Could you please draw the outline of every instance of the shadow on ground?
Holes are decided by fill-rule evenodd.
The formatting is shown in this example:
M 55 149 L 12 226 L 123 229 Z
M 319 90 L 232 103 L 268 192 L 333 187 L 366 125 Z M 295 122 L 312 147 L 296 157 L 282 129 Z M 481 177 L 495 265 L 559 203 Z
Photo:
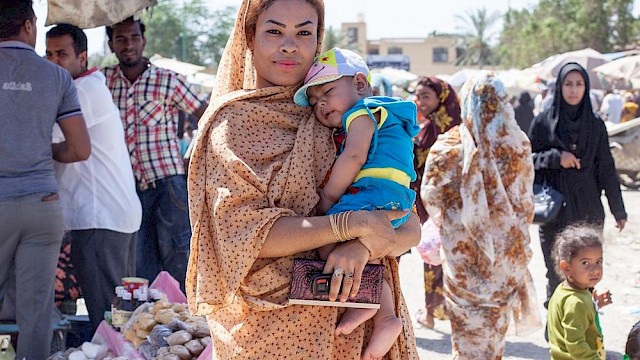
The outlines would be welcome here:
M 429 339 L 417 337 L 416 340 L 417 347 L 434 352 L 442 354 L 451 354 L 451 340 L 449 334 L 437 332 L 441 335 L 441 338 L 435 339 Z
M 548 347 L 541 347 L 531 343 L 527 342 L 521 342 L 507 341 L 505 348 L 504 357 L 511 356 L 526 359 L 548 359 L 550 355 Z
M 623 358 L 623 354 L 613 351 L 607 351 L 606 359 L 609 360 L 619 360 Z M 606 346 L 606 342 L 605 345 Z M 606 347 L 604 348 L 606 349 Z
M 545 347 L 541 347 L 527 342 L 514 342 L 510 341 L 506 343 L 504 357 L 515 357 L 525 359 L 537 359 L 535 360 L 549 358 L 549 349 Z M 451 342 L 450 335 L 445 333 L 440 333 L 441 337 L 437 339 L 432 338 L 428 339 L 419 337 L 416 339 L 417 347 L 433 352 L 444 354 L 451 354 Z M 622 356 L 614 357 L 616 353 L 609 352 L 608 355 L 614 356 L 610 359 L 620 359 Z

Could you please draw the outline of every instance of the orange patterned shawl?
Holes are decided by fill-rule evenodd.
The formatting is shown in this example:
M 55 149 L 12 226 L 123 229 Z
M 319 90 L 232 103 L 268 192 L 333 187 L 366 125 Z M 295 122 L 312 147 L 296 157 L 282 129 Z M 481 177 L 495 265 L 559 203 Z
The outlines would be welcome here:
M 244 16 L 250 0 L 244 0 L 221 62 L 212 100 L 200 123 L 189 171 L 190 214 L 193 231 L 186 283 L 188 303 L 192 313 L 208 316 L 217 359 L 355 359 L 359 357 L 371 329 L 371 323 L 361 326 L 348 336 L 334 337 L 334 331 L 340 311 L 333 307 L 301 306 L 287 306 L 293 256 L 269 259 L 258 258 L 259 251 L 275 221 L 283 216 L 310 216 L 319 198 L 316 191 L 335 158 L 335 149 L 329 129 L 322 126 L 312 115 L 311 109 L 295 105 L 291 99 L 298 86 L 255 89 L 254 72 L 244 34 Z M 396 261 L 388 261 L 385 275 L 394 290 L 398 316 L 406 320 L 404 332 L 388 354 L 388 359 L 418 359 L 408 312 L 400 291 Z M 294 257 L 314 257 L 316 252 L 310 251 Z

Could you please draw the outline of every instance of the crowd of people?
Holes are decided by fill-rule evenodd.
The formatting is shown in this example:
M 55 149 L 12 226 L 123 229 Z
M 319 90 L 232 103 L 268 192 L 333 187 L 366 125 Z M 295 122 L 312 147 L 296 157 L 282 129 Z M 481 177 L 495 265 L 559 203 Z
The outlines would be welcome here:
M 592 291 L 602 276 L 602 229 L 605 211 L 600 199 L 603 190 L 620 231 L 627 220 L 604 123 L 592 103 L 588 74 L 577 62 L 564 65 L 546 96 L 534 99 L 524 92 L 513 107 L 502 82 L 487 71 L 468 81 L 458 93 L 446 82 L 434 77 L 421 77 L 411 100 L 376 95 L 365 60 L 351 51 L 335 48 L 321 53 L 325 22 L 323 0 L 244 0 L 219 65 L 210 104 L 177 73 L 153 65 L 143 55 L 146 42 L 144 24 L 133 17 L 107 27 L 108 43 L 119 63 L 102 69 L 89 69 L 85 32 L 73 25 L 59 24 L 46 33 L 46 58 L 35 55 L 36 26 L 31 0 L 8 0 L 0 3 L 0 107 L 6 110 L 0 142 L 0 310 L 31 335 L 18 337 L 18 359 L 45 359 L 49 351 L 56 265 L 64 233 L 70 243 L 70 258 L 85 299 L 93 330 L 98 326 L 122 277 L 135 276 L 152 279 L 164 269 L 181 283 L 192 314 L 206 316 L 216 359 L 418 359 L 418 352 L 409 313 L 400 288 L 398 260 L 419 242 L 421 225 L 431 218 L 440 236 L 442 265 L 424 264 L 425 306 L 414 320 L 431 329 L 436 319 L 450 321 L 454 359 L 500 359 L 511 318 L 519 335 L 543 326 L 528 265 L 531 258 L 529 228 L 533 219 L 533 183 L 551 185 L 566 197 L 559 217 L 539 227 L 548 274 L 547 332 L 553 359 L 602 358 L 604 350 L 596 309 L 611 303 L 611 294 Z M 379 311 L 288 304 L 292 265 L 295 258 L 324 260 L 323 273 L 330 275 L 329 301 L 345 302 L 372 284 L 360 284 L 364 268 L 372 262 L 384 268 Z M 626 119 L 614 100 L 602 99 L 607 122 Z M 198 118 L 197 131 L 178 129 L 180 111 Z M 182 160 L 185 152 L 191 157 L 187 167 Z M 190 147 L 182 140 L 194 137 Z

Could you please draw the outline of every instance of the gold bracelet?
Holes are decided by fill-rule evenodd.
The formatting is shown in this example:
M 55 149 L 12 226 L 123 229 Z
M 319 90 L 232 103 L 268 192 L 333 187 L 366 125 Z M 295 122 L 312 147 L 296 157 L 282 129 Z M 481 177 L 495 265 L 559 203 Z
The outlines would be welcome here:
M 329 219 L 335 239 L 339 242 L 343 242 L 345 241 L 354 239 L 350 234 L 348 227 L 348 216 L 353 211 L 347 211 L 329 215 Z
M 346 235 L 348 239 L 353 239 L 355 238 L 351 236 L 348 225 L 349 214 L 353 212 L 350 210 L 346 212 L 345 217 L 345 228 L 344 226 L 345 231 L 345 235 Z
M 329 217 L 330 222 L 335 239 L 339 242 L 345 241 L 341 239 L 340 234 L 338 228 L 337 221 L 336 216 L 337 218 L 337 214 L 330 214 Z
M 348 228 L 348 218 L 351 211 L 341 212 L 338 223 L 341 236 L 341 238 L 348 240 L 352 240 L 353 238 L 350 234 Z
M 346 234 L 345 228 L 346 228 L 345 222 L 346 224 L 346 218 L 347 212 L 343 212 L 342 211 L 339 225 L 340 225 L 339 229 L 340 229 L 341 236 L 346 239 L 349 239 Z

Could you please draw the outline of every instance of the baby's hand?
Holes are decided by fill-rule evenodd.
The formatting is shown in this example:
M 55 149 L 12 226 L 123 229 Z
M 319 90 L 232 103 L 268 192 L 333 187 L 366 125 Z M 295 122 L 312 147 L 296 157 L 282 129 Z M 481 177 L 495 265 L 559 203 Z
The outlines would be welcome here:
M 602 308 L 612 303 L 611 292 L 608 290 L 606 290 L 601 293 L 599 293 L 597 289 L 594 289 L 593 294 L 592 292 L 594 300 L 598 303 L 598 308 Z

